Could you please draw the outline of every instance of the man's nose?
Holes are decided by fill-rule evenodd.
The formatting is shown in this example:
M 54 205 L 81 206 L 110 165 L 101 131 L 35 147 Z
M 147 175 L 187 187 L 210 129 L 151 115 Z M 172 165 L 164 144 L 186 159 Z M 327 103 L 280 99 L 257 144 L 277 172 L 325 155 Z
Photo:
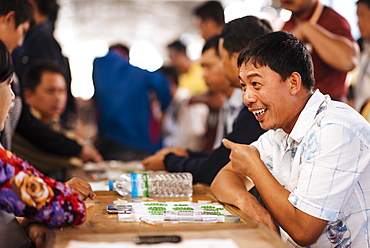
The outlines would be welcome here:
M 254 92 L 253 92 L 249 90 L 245 90 L 243 93 L 243 101 L 246 106 L 247 106 L 252 103 L 256 101 L 256 98 Z

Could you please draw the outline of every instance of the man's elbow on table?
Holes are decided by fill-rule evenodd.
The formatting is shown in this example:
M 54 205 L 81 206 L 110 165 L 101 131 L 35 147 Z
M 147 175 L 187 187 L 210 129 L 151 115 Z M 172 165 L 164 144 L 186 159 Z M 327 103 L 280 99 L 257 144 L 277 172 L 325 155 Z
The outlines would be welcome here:
M 311 220 L 304 222 L 305 218 L 301 216 L 303 218 L 297 218 L 301 221 L 295 223 L 297 224 L 294 229 L 290 230 L 288 233 L 293 240 L 299 245 L 305 247 L 313 244 L 316 243 L 319 238 L 324 230 L 328 222 L 328 221 L 316 218 L 317 217 L 309 216 L 308 214 L 304 214 L 308 217 L 312 219 Z

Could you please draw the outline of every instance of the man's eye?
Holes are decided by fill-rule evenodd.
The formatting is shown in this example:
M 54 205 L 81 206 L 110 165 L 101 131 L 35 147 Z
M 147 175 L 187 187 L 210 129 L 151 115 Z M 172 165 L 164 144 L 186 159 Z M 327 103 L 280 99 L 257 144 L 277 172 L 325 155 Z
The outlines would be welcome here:
M 259 86 L 261 84 L 257 82 L 252 82 L 252 85 L 255 86 Z

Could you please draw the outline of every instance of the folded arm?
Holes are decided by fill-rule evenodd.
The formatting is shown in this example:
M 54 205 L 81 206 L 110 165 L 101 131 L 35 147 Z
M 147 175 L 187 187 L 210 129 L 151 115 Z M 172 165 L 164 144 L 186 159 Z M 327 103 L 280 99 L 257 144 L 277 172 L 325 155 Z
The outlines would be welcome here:
M 303 22 L 297 26 L 297 28 L 292 32 L 301 40 L 305 40 L 309 42 L 317 52 L 320 57 L 329 65 L 338 70 L 342 71 L 347 72 L 355 68 L 359 61 L 359 48 L 356 42 L 349 39 L 341 35 L 333 33 L 324 28 L 318 24 L 309 22 Z
M 273 231 L 277 231 L 277 230 L 272 217 L 268 211 L 263 207 L 253 195 L 248 192 L 253 186 L 253 183 L 245 177 L 243 178 L 236 174 L 232 167 L 231 163 L 229 163 L 224 167 L 222 168 L 215 178 L 211 185 L 211 191 L 214 196 L 220 201 L 235 206 L 257 221 L 265 225 Z
M 303 212 L 293 206 L 288 199 L 290 192 L 280 185 L 280 184 L 270 172 L 260 158 L 258 150 L 254 146 L 236 144 L 227 140 L 223 144 L 232 150 L 230 156 L 231 161 L 226 171 L 222 170 L 217 177 L 221 177 L 217 182 L 218 185 L 212 185 L 212 192 L 222 201 L 235 202 L 240 205 L 240 196 L 245 197 L 247 189 L 243 182 L 248 179 L 240 179 L 250 177 L 258 190 L 271 215 L 277 222 L 290 236 L 296 243 L 302 246 L 306 246 L 312 244 L 319 238 L 327 223 L 327 221 L 314 217 Z M 256 215 L 250 217 L 257 219 L 267 215 L 266 214 L 254 213 L 253 206 L 248 206 L 246 210 Z M 216 191 L 228 190 L 228 193 L 221 194 Z M 230 185 L 230 187 L 225 187 L 225 185 Z

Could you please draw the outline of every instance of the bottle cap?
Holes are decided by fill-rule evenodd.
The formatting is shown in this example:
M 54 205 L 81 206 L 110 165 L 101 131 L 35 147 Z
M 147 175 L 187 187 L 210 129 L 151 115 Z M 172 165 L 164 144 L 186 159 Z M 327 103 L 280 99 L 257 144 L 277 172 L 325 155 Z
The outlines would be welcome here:
M 232 223 L 236 223 L 240 222 L 240 216 L 234 215 L 225 215 L 225 222 Z

